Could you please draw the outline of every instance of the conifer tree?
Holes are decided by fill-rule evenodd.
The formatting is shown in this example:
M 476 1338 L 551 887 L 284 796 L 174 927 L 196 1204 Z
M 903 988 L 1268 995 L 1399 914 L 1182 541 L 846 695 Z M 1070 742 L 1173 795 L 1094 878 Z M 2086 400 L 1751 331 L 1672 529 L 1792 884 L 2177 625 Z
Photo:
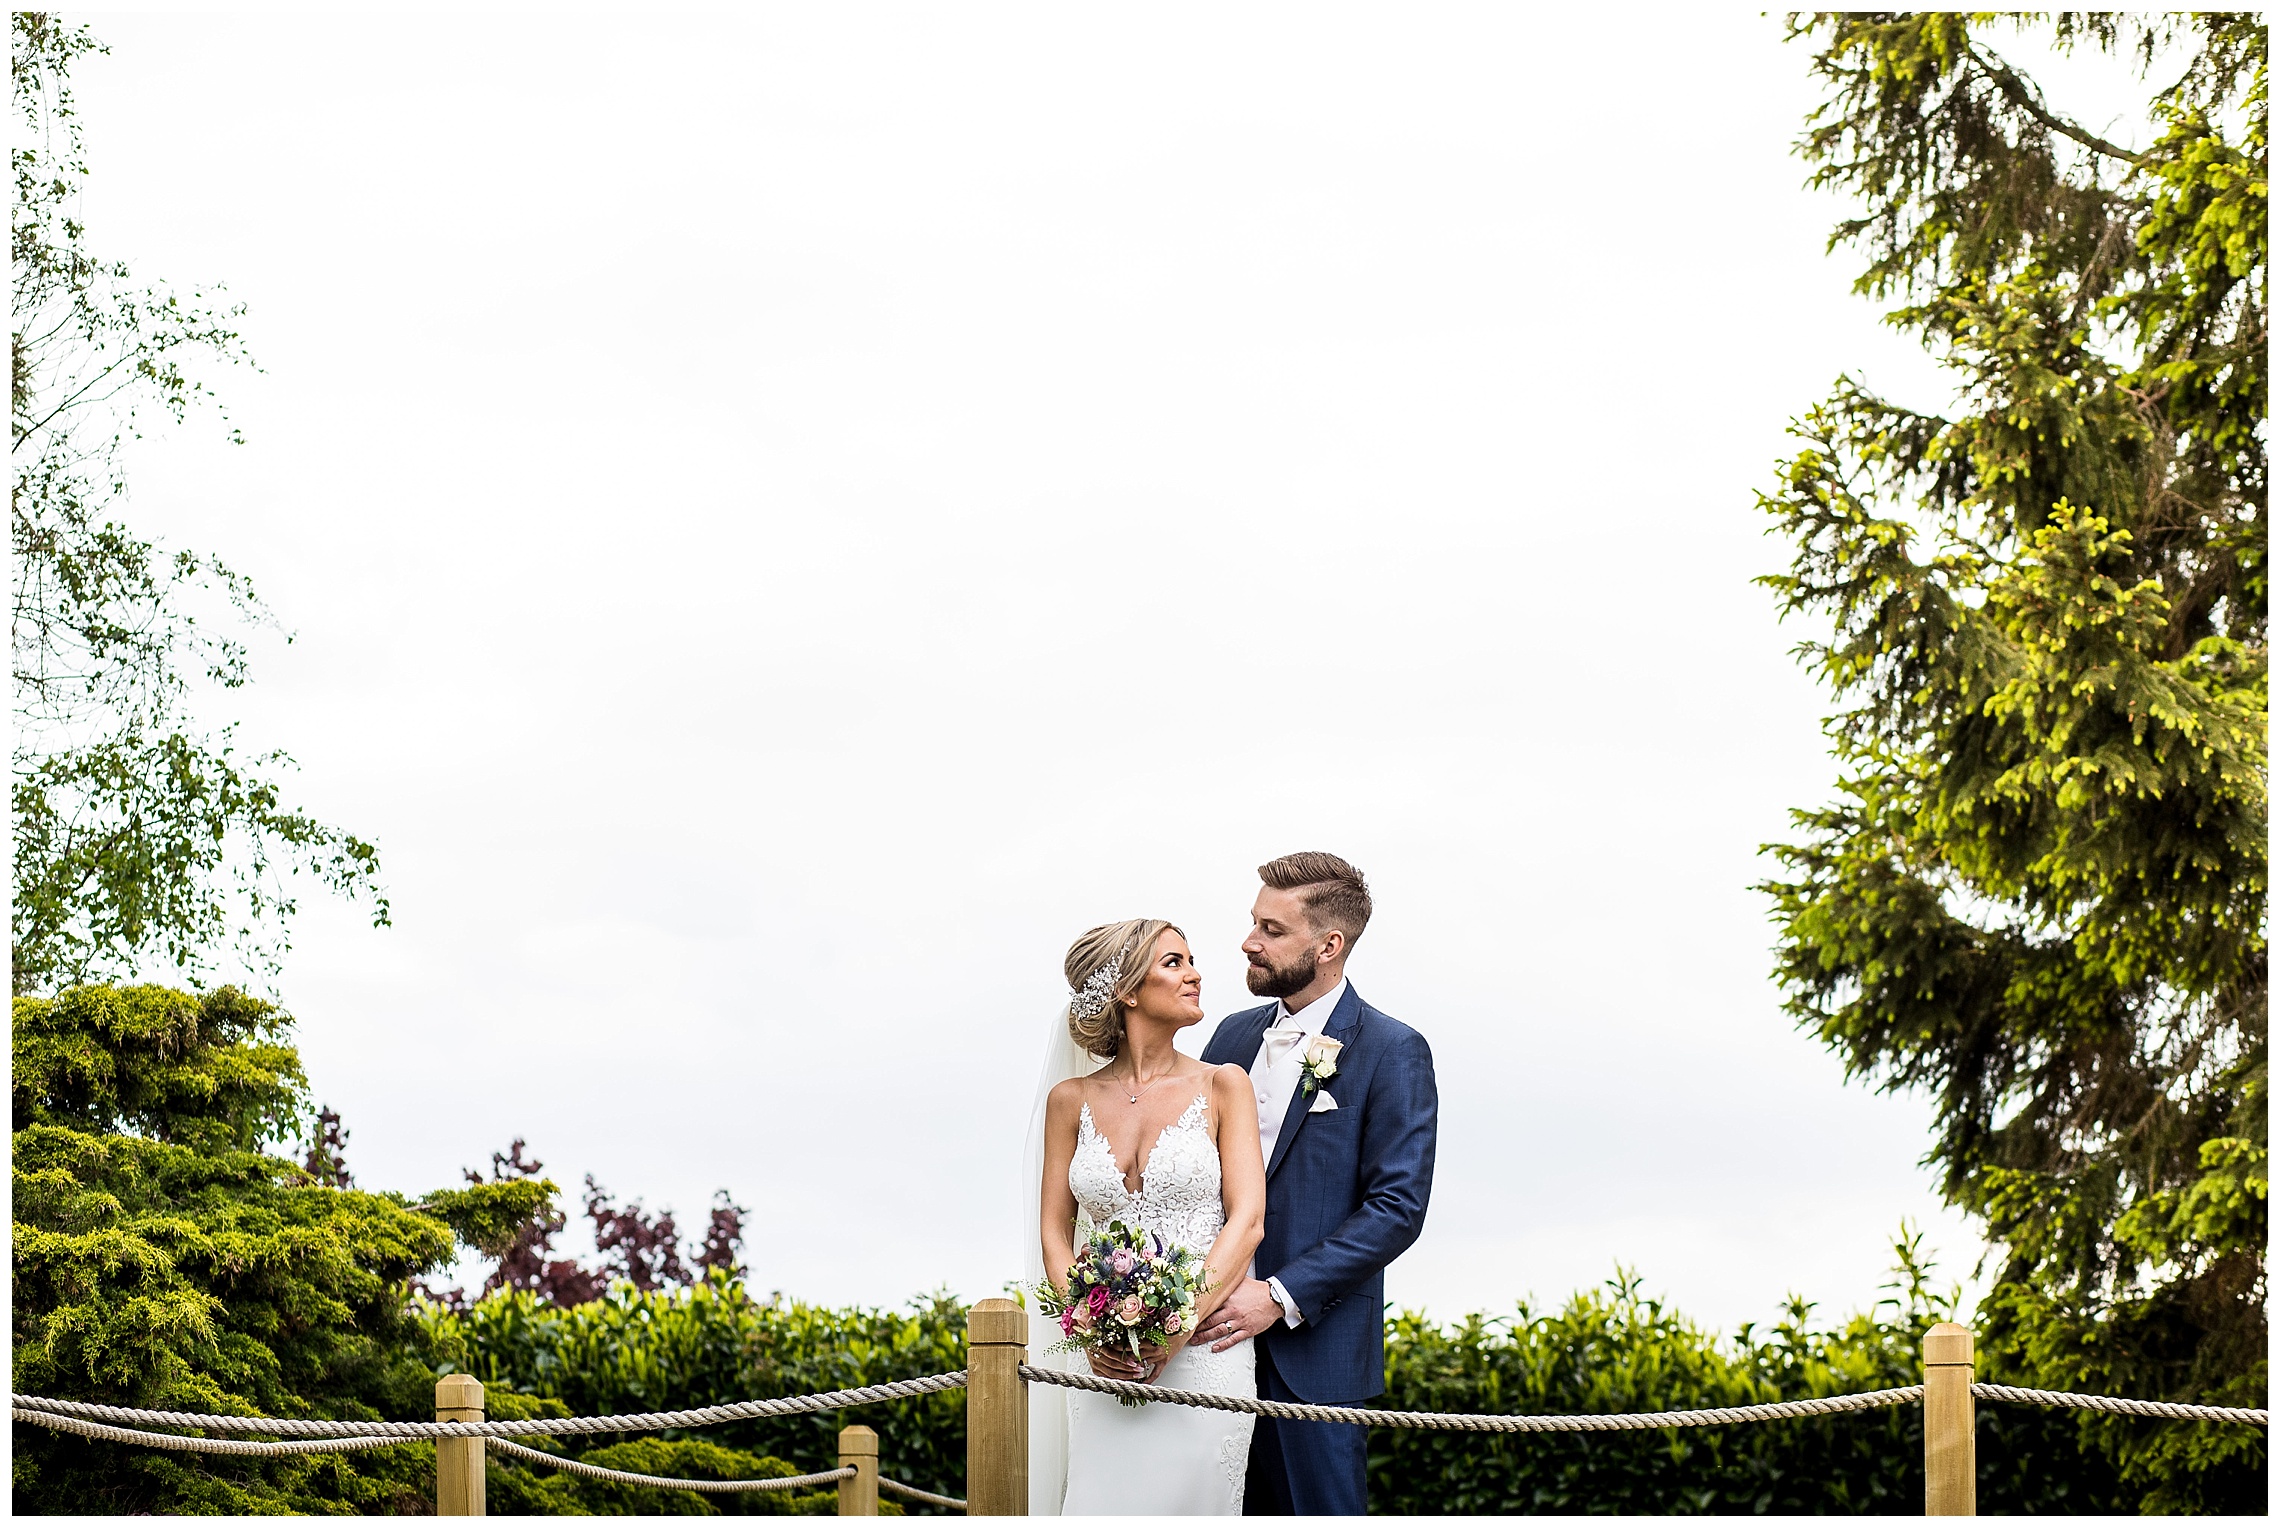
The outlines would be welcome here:
M 269 1147 L 295 1137 L 308 1119 L 306 1082 L 286 1013 L 228 987 L 198 995 L 156 986 L 77 987 L 54 999 L 16 997 L 12 1006 L 12 1380 L 16 1393 L 117 1405 L 247 1416 L 417 1420 L 432 1415 L 434 1377 L 447 1360 L 407 1295 L 409 1280 L 447 1264 L 460 1247 L 496 1254 L 547 1208 L 556 1185 L 534 1178 L 437 1190 L 419 1199 L 347 1186 L 336 1148 L 312 1173 Z M 432 1512 L 433 1459 L 405 1449 L 245 1460 L 126 1447 L 15 1424 L 12 1501 L 20 1514 Z M 495 1416 L 515 1401 L 502 1390 L 488 1398 Z
M 1817 185 L 1850 194 L 1859 210 L 1831 239 L 1868 256 L 1857 286 L 1949 369 L 1956 394 L 1940 413 L 1885 399 L 1850 378 L 1792 427 L 1801 444 L 1763 501 L 1794 550 L 1789 571 L 1769 580 L 1785 610 L 1834 628 L 1800 650 L 1838 700 L 1826 727 L 1841 771 L 1833 803 L 1794 814 L 1794 841 L 1774 847 L 1779 972 L 1795 1014 L 1862 1077 L 1931 1095 L 1943 1192 L 1986 1224 L 1992 1287 L 1977 1316 L 1985 1364 L 2013 1383 L 2261 1407 L 2266 1385 L 2267 169 L 2266 29 L 2255 16 L 1993 18 L 1949 13 L 1825 13 L 1791 20 L 1827 93 L 1800 143 Z M 2263 1435 L 2255 1430 L 2084 1417 L 2082 1425 L 2150 1510 L 2263 1509 Z M 2136 143 L 2073 122 L 1996 45 L 2018 35 L 2128 59 L 2147 83 L 2151 119 Z

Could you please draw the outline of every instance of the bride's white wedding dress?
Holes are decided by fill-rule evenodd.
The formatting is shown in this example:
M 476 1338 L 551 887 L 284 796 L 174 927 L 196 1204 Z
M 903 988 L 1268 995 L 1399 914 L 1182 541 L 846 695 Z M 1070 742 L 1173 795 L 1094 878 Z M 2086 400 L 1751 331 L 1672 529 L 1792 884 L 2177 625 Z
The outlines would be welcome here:
M 1131 1409 L 1110 1395 L 1062 1389 L 1068 1409 L 1066 1494 L 1060 1511 L 1069 1515 L 1239 1515 L 1254 1421 L 1251 1415 L 1160 1403 Z M 1199 1095 L 1175 1123 L 1163 1130 L 1143 1164 L 1140 1192 L 1132 1193 L 1108 1143 L 1096 1130 L 1088 1104 L 1081 1111 L 1076 1149 L 1069 1170 L 1069 1185 L 1081 1212 L 1078 1233 L 1119 1220 L 1205 1257 L 1225 1223 L 1219 1153 L 1208 1128 L 1208 1099 Z M 1155 1382 L 1167 1388 L 1251 1397 L 1256 1395 L 1254 1348 L 1248 1341 L 1220 1354 L 1195 1344 L 1181 1349 Z

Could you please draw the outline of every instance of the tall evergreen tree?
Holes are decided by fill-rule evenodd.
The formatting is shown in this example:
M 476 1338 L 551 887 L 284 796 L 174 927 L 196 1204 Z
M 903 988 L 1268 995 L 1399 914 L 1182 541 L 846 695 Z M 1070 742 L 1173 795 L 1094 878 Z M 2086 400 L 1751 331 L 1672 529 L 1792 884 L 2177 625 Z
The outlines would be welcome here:
M 2017 1383 L 2261 1407 L 2266 1385 L 2267 31 L 2255 16 L 1991 18 L 1950 13 L 1825 13 L 1791 20 L 1827 93 L 1800 143 L 1817 185 L 1850 194 L 1859 210 L 1831 239 L 1869 257 L 1857 284 L 1948 368 L 1956 393 L 1945 413 L 1921 412 L 1847 379 L 1792 428 L 1802 444 L 1763 501 L 1795 552 L 1776 588 L 1785 612 L 1828 622 L 1834 634 L 1801 649 L 1840 705 L 1826 725 L 1841 772 L 1834 804 L 1795 813 L 1796 840 L 1774 847 L 1780 971 L 1794 1013 L 1861 1076 L 1935 1099 L 1935 1163 L 1948 1199 L 1985 1221 L 1993 1283 L 1977 1318 L 1987 1364 Z M 2263 1509 L 2263 1434 L 2245 1429 L 2084 1419 L 2148 1509 Z M 2149 80 L 2150 119 L 2141 143 L 2116 142 L 2067 118 L 1993 42 L 2006 27 L 2064 50 L 2103 49 Z

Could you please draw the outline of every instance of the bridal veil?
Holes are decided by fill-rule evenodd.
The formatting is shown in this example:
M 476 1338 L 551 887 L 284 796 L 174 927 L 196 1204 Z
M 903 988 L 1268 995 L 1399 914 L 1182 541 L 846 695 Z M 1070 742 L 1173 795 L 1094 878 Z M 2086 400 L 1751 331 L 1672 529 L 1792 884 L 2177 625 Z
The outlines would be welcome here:
M 1103 1065 L 1070 1038 L 1066 1005 L 1054 1012 L 1048 1031 L 1028 1130 L 1016 1223 L 1023 1237 L 1023 1303 L 1031 1315 L 1027 1357 L 1031 1366 L 1089 1373 L 1081 1354 L 1051 1351 L 1060 1332 L 1036 1310 L 1035 1290 L 1045 1277 L 1041 1217 L 1046 1107 L 1052 1089 L 1065 1080 L 1089 1075 Z M 1067 1480 L 1068 1430 L 1067 1388 L 1034 1384 L 1029 1388 L 1030 1516 L 1060 1515 Z

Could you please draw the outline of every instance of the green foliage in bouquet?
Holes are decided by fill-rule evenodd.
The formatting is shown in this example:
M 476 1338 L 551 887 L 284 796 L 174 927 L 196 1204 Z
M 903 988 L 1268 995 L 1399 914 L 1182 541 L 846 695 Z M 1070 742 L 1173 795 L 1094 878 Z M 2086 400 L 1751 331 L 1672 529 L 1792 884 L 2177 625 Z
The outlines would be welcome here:
M 1186 1247 L 1168 1246 L 1155 1235 L 1113 1220 L 1104 1228 L 1094 1227 L 1083 1238 L 1065 1275 L 1066 1293 L 1050 1279 L 1041 1280 L 1032 1291 L 1044 1323 L 1032 1341 L 1068 1352 L 1122 1348 L 1137 1358 L 1146 1349 L 1167 1347 L 1181 1331 L 1193 1331 L 1198 1300 L 1207 1288 L 1208 1271 L 1200 1257 Z M 1137 1409 L 1150 1403 L 1130 1396 L 1118 1396 L 1119 1405 Z
M 945 1294 L 914 1301 L 907 1312 L 823 1308 L 773 1296 L 760 1301 L 722 1272 L 691 1288 L 642 1292 L 620 1282 L 604 1299 L 565 1309 L 521 1290 L 496 1293 L 460 1313 L 430 1304 L 419 1313 L 431 1349 L 486 1383 L 545 1398 L 572 1414 L 653 1411 L 841 1389 L 963 1368 L 965 1308 Z M 964 1495 L 965 1400 L 959 1391 L 839 1412 L 740 1422 L 667 1438 L 605 1445 L 564 1439 L 565 1447 L 587 1462 L 643 1472 L 732 1478 L 808 1472 L 836 1464 L 838 1429 L 858 1421 L 879 1431 L 883 1473 L 940 1494 Z M 775 1493 L 718 1496 L 604 1485 L 493 1460 L 493 1511 L 835 1511 L 833 1492 L 788 1502 Z M 658 1449 L 684 1450 L 687 1471 L 623 1462 L 633 1457 L 665 1459 Z M 881 1512 L 906 1510 L 882 1500 Z M 913 1514 L 940 1510 L 912 1504 Z
M 296 1135 L 308 1116 L 304 1077 L 281 1010 L 227 988 L 201 996 L 156 986 L 75 988 L 53 999 L 16 998 L 13 1005 L 12 1381 L 16 1392 L 121 1405 L 251 1415 L 410 1419 L 432 1417 L 436 1363 L 426 1330 L 407 1311 L 408 1280 L 448 1263 L 456 1239 L 488 1243 L 543 1205 L 553 1185 L 524 1182 L 457 1190 L 440 1206 L 331 1186 L 264 1146 Z M 210 1458 L 100 1444 L 18 1423 L 13 1429 L 13 1504 L 20 1513 L 432 1511 L 433 1453 L 426 1446 L 275 1460 Z
M 1826 94 L 1801 143 L 1816 181 L 1856 204 L 1834 236 L 1868 261 L 1856 284 L 1949 370 L 1954 396 L 1903 404 L 1848 378 L 1793 427 L 1801 445 L 1763 500 L 1793 556 L 1771 587 L 1828 635 L 1801 648 L 1839 706 L 1826 724 L 1840 772 L 1833 801 L 1798 813 L 1772 895 L 1791 1011 L 1859 1076 L 1928 1095 L 1936 1110 L 1935 1162 L 1948 1200 L 1985 1221 L 1996 1281 L 1975 1319 L 1982 1354 L 2034 1387 L 2260 1407 L 2267 1389 L 2268 33 L 2256 15 L 1824 13 L 1792 21 Z M 2181 1423 L 2153 1429 L 2085 1413 L 2073 1423 L 2100 1443 L 2149 1509 L 2262 1511 L 2265 1434 Z M 2141 71 L 2149 105 L 2139 130 L 2074 122 L 2001 53 L 2006 30 L 2063 51 L 2109 53 Z

